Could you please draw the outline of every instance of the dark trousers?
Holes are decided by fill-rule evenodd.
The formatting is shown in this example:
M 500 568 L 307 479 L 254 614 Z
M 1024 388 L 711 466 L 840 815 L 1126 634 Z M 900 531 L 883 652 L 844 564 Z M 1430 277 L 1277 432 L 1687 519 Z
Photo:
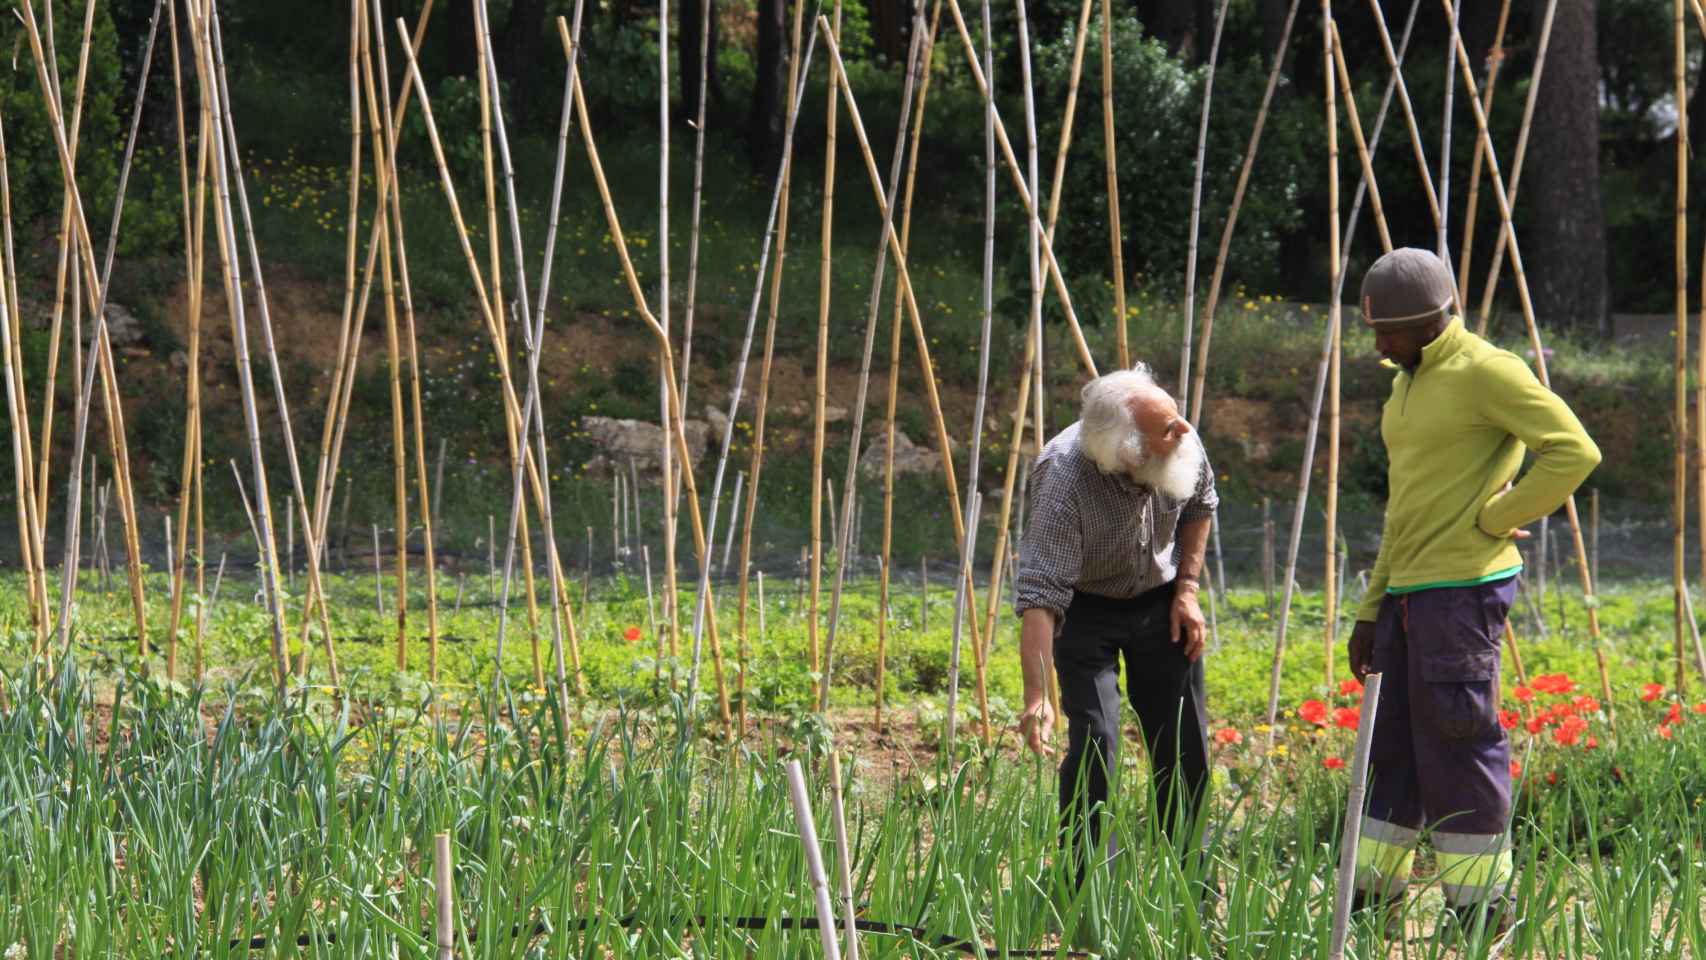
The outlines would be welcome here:
M 1170 583 L 1125 601 L 1076 592 L 1054 647 L 1054 661 L 1061 688 L 1061 706 L 1069 728 L 1068 747 L 1060 769 L 1059 790 L 1063 838 L 1077 854 L 1080 877 L 1089 851 L 1100 845 L 1102 813 L 1118 763 L 1120 730 L 1119 659 L 1125 657 L 1127 695 L 1136 713 L 1153 770 L 1154 801 L 1164 833 L 1176 839 L 1182 813 L 1192 821 L 1203 798 L 1208 772 L 1207 724 L 1202 661 L 1190 662 L 1170 635 L 1170 611 L 1175 587 Z
M 1456 904 L 1480 902 L 1496 896 L 1512 871 L 1506 829 L 1511 807 L 1510 748 L 1498 718 L 1500 691 L 1500 642 L 1516 588 L 1515 577 L 1475 586 L 1430 589 L 1384 598 L 1376 625 L 1374 669 L 1384 675 L 1371 749 L 1371 783 L 1359 856 L 1359 888 L 1396 896 L 1408 882 L 1415 847 L 1423 829 L 1429 829 L 1447 901 Z

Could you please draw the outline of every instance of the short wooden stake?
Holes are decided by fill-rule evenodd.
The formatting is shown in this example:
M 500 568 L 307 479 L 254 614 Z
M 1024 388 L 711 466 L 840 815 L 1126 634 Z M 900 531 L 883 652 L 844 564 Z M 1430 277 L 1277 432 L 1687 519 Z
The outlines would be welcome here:
M 450 837 L 448 832 L 440 832 L 435 835 L 434 858 L 434 882 L 437 920 L 436 931 L 437 960 L 453 960 L 455 941 L 455 915 Z
M 1370 673 L 1365 680 L 1365 688 L 1351 769 L 1338 876 L 1331 930 L 1329 960 L 1343 960 L 1356 872 L 1357 851 L 1360 841 L 1361 823 L 1374 727 L 1376 721 L 1382 673 Z
M 847 941 L 846 956 L 849 960 L 858 960 L 859 954 L 856 915 L 852 877 L 852 860 L 846 825 L 843 799 L 842 774 L 839 751 L 831 751 L 829 758 L 834 824 L 837 848 L 842 914 Z
M 795 816 L 798 824 L 810 882 L 814 891 L 820 938 L 824 955 L 829 960 L 842 960 L 836 929 L 835 913 L 802 767 L 798 760 L 789 760 L 785 767 Z
M 384 600 L 383 596 L 379 531 L 376 523 L 372 527 L 374 548 L 373 553 L 376 597 L 376 609 L 382 619 L 385 615 Z

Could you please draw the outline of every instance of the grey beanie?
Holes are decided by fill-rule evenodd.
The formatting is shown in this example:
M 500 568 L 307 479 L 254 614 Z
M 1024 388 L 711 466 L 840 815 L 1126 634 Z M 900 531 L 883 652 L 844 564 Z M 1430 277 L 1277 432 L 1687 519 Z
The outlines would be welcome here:
M 1432 251 L 1411 247 L 1396 249 L 1383 255 L 1366 272 L 1360 289 L 1365 323 L 1375 329 L 1394 330 L 1425 326 L 1450 309 L 1455 299 L 1455 290 L 1447 267 Z

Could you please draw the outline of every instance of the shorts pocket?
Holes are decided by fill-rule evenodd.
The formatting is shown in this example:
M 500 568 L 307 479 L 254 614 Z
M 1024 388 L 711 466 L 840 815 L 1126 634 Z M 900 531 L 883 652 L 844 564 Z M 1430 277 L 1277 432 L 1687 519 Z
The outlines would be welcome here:
M 1496 648 L 1483 651 L 1442 651 L 1421 657 L 1422 700 L 1431 725 L 1444 739 L 1467 740 L 1497 733 L 1497 687 L 1498 665 Z

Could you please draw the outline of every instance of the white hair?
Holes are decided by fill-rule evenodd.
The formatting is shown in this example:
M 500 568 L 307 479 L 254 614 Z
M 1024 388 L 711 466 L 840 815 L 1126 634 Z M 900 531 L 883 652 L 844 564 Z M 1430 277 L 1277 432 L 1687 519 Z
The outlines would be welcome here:
M 1082 450 L 1106 473 L 1130 472 L 1144 461 L 1143 436 L 1137 427 L 1132 409 L 1134 401 L 1148 393 L 1159 389 L 1148 366 L 1140 362 L 1130 369 L 1112 372 L 1092 380 L 1082 388 L 1079 443 Z
M 1195 431 L 1184 435 L 1176 448 L 1164 457 L 1149 457 L 1133 412 L 1134 400 L 1161 390 L 1148 366 L 1140 363 L 1129 370 L 1114 371 L 1088 383 L 1081 392 L 1079 447 L 1105 473 L 1127 473 L 1137 482 L 1155 489 L 1176 501 L 1185 501 L 1194 494 L 1207 460 Z

